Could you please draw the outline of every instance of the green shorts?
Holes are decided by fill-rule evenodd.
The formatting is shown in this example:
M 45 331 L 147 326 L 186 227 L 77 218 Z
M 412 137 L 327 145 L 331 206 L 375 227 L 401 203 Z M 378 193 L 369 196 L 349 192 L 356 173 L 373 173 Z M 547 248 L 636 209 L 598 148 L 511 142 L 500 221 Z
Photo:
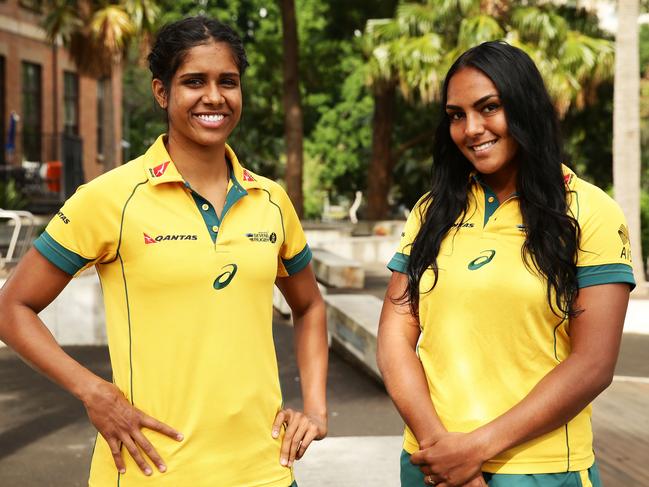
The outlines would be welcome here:
M 483 476 L 489 487 L 602 487 L 597 464 L 595 463 L 587 470 L 581 471 L 544 474 L 495 474 L 484 472 Z M 401 455 L 401 467 L 400 471 L 401 487 L 428 487 L 424 480 L 424 475 L 418 468 L 410 462 L 410 455 L 404 450 Z

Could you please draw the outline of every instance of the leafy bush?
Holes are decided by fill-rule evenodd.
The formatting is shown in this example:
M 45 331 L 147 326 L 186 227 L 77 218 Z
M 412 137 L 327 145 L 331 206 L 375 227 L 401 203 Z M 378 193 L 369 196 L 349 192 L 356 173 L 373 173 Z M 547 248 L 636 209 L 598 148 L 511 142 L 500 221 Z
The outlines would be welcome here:
M 25 208 L 27 204 L 27 200 L 19 188 L 14 179 L 9 179 L 0 181 L 0 208 L 10 210 L 19 210 Z

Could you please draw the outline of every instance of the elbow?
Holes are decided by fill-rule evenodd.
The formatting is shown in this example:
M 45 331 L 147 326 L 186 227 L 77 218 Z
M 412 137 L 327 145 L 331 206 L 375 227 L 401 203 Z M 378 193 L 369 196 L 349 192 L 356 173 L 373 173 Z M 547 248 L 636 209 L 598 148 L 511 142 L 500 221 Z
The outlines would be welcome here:
M 614 376 L 614 368 L 608 368 L 610 369 L 600 372 L 597 376 L 595 382 L 597 389 L 598 394 L 602 392 L 606 389 L 612 384 Z
M 377 366 L 382 377 L 385 377 L 388 371 L 390 365 L 390 361 L 388 357 L 388 353 L 385 346 L 384 341 L 379 333 L 377 340 L 377 347 L 376 358 Z
M 595 396 L 598 395 L 610 386 L 613 381 L 614 376 L 615 364 L 602 363 L 601 362 L 589 364 L 586 368 L 587 380 L 590 385 Z
M 4 290 L 0 290 L 0 340 L 6 343 L 6 338 L 7 332 L 9 325 L 10 319 L 10 315 L 9 311 L 11 306 L 7 299 L 5 295 Z
M 308 316 L 317 316 L 321 321 L 325 322 L 324 318 L 326 314 L 326 308 L 325 303 L 321 295 L 319 293 L 308 301 L 304 303 L 298 304 L 292 303 L 291 310 L 295 324 L 300 323 Z

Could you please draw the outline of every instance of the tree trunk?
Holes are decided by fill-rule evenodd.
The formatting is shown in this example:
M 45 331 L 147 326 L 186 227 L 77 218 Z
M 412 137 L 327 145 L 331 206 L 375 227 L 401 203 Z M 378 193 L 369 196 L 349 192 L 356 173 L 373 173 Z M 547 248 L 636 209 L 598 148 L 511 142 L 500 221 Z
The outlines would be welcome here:
M 302 181 L 303 159 L 303 118 L 299 88 L 298 67 L 298 46 L 297 29 L 294 0 L 282 0 L 281 6 L 283 31 L 284 73 L 284 89 L 283 100 L 285 116 L 285 138 L 287 158 L 285 176 L 288 194 L 299 217 L 303 217 L 303 200 Z
M 628 221 L 632 252 L 634 276 L 637 284 L 636 293 L 642 295 L 647 294 L 644 266 L 642 259 L 640 217 L 640 131 L 639 108 L 639 47 L 638 30 L 639 0 L 618 0 L 618 25 L 616 37 L 616 58 L 615 63 L 613 145 L 613 173 L 615 198 L 620 205 Z
M 394 115 L 395 91 L 395 83 L 390 83 L 378 89 L 374 96 L 374 111 L 372 125 L 372 154 L 368 173 L 367 212 L 367 218 L 371 220 L 387 219 L 389 213 L 388 196 L 392 181 L 393 158 L 392 153 L 392 135 Z

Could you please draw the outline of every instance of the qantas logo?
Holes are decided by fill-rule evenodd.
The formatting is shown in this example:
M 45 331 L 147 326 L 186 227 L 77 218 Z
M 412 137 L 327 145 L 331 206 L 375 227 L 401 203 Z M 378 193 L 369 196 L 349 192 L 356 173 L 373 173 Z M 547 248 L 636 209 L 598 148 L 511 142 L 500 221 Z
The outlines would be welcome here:
M 155 244 L 164 241 L 189 240 L 194 240 L 192 241 L 198 240 L 197 235 L 180 234 L 170 235 L 159 235 L 155 237 L 152 237 L 146 233 L 143 233 L 144 239 L 144 244 Z
M 572 177 L 572 174 L 568 173 L 564 175 L 564 183 L 567 185 L 569 185 L 571 181 Z
M 149 170 L 153 178 L 154 177 L 159 177 L 163 176 L 166 170 L 170 163 L 170 161 L 167 161 Z
M 69 218 L 61 211 L 60 210 L 57 214 L 57 215 L 65 224 L 69 224 L 70 222 Z
M 247 182 L 255 181 L 255 180 L 251 174 L 245 169 L 243 171 L 243 181 L 249 181 Z

